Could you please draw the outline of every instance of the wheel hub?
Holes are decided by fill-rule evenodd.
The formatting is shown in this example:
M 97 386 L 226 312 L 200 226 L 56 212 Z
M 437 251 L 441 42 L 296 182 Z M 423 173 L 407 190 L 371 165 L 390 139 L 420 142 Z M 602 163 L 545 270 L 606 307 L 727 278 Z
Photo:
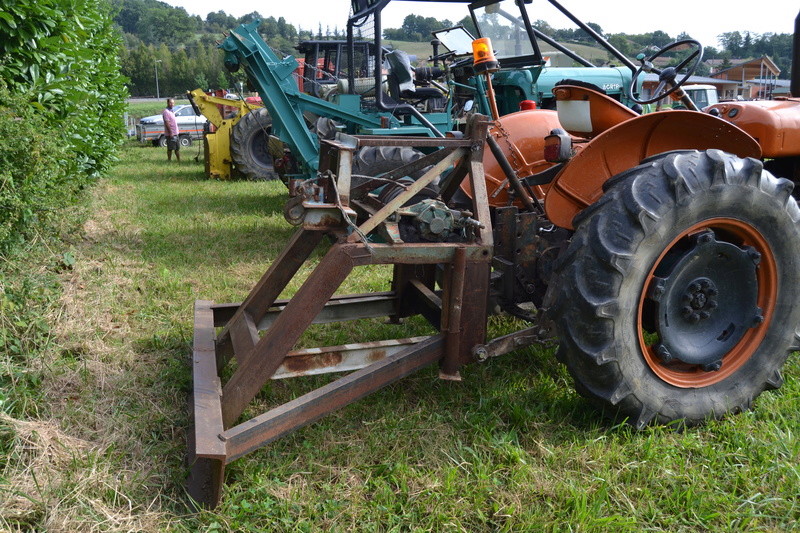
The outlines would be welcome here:
M 701 277 L 692 281 L 686 289 L 682 297 L 682 302 L 684 305 L 681 310 L 681 317 L 691 323 L 694 323 L 711 318 L 713 311 L 718 307 L 718 303 L 717 299 L 718 291 L 714 282 L 706 277 Z
M 648 297 L 655 305 L 654 325 L 659 338 L 654 350 L 664 363 L 680 362 L 700 366 L 707 371 L 719 370 L 723 358 L 741 339 L 748 329 L 763 321 L 762 310 L 757 306 L 758 290 L 757 272 L 760 255 L 752 248 L 717 240 L 713 231 L 707 230 L 692 237 L 685 247 L 677 247 L 656 270 Z

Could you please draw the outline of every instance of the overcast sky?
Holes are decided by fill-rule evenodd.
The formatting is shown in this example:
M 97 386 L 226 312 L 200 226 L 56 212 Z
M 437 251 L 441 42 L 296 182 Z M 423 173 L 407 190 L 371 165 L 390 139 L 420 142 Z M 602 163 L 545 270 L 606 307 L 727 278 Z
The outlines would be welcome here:
M 794 21 L 800 7 L 798 0 L 763 0 L 759 2 L 739 0 L 679 0 L 665 1 L 641 0 L 635 3 L 630 0 L 560 0 L 561 4 L 582 20 L 599 24 L 605 33 L 644 33 L 661 29 L 673 37 L 684 31 L 705 45 L 718 47 L 717 35 L 731 31 L 749 31 L 755 33 L 793 33 Z M 267 0 L 259 3 L 248 0 L 165 0 L 170 5 L 184 7 L 189 13 L 205 17 L 208 13 L 220 10 L 237 17 L 256 11 L 265 16 L 283 17 L 295 26 L 316 31 L 321 23 L 324 30 L 327 26 L 345 28 L 350 5 L 349 0 Z M 393 1 L 383 12 L 383 27 L 400 27 L 405 16 L 411 13 L 456 21 L 468 14 L 466 5 L 405 1 Z M 573 23 L 557 12 L 544 0 L 536 0 L 527 7 L 532 20 L 543 19 L 556 28 L 574 28 Z

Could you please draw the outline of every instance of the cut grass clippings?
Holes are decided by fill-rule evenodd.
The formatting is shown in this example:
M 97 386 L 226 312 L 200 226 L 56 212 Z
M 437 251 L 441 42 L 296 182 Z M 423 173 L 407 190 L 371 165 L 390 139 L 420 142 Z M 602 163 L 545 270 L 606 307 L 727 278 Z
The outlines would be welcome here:
M 636 432 L 619 420 L 604 418 L 573 391 L 569 377 L 550 349 L 530 348 L 463 369 L 461 383 L 439 381 L 436 369 L 427 369 L 229 465 L 222 503 L 217 510 L 192 513 L 184 490 L 187 399 L 191 387 L 188 361 L 192 332 L 194 299 L 240 302 L 294 232 L 280 213 L 287 193 L 280 182 L 207 181 L 201 163 L 193 161 L 198 145 L 183 150 L 183 163 L 167 164 L 164 150 L 128 142 L 116 170 L 95 189 L 82 230 L 68 239 L 71 261 L 54 272 L 58 297 L 43 317 L 51 327 L 37 338 L 38 357 L 4 356 L 3 372 L 13 370 L 14 404 L 2 403 L 0 423 L 0 530 L 109 531 L 785 531 L 797 528 L 800 517 L 800 401 L 797 356 L 790 357 L 783 389 L 760 397 L 753 411 L 683 432 L 658 427 Z M 302 343 L 328 345 L 392 334 L 393 328 L 375 320 L 313 329 Z M 331 379 L 318 376 L 270 383 L 247 411 L 252 416 Z M 341 292 L 387 291 L 391 270 L 384 267 L 358 269 Z M 490 330 L 495 336 L 523 326 L 507 317 L 490 317 Z M 412 320 L 397 337 L 425 329 Z

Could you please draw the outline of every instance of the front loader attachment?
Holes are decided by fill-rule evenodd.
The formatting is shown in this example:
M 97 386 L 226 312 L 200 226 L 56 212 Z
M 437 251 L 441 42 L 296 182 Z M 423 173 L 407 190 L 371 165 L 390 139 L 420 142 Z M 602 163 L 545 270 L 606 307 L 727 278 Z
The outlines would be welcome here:
M 190 406 L 195 425 L 188 435 L 190 464 L 189 495 L 200 504 L 212 508 L 220 502 L 226 464 L 427 366 L 438 362 L 441 378 L 458 379 L 458 368 L 474 359 L 473 348 L 485 341 L 490 262 L 492 257 L 492 231 L 482 166 L 483 148 L 488 122 L 482 117 L 474 118 L 464 139 L 342 137 L 337 141 L 322 141 L 321 171 L 301 196 L 290 199 L 286 215 L 301 226 L 242 304 L 220 305 L 207 300 L 196 301 L 192 362 L 193 390 Z M 474 195 L 470 237 L 459 242 L 402 242 L 395 228 L 400 208 L 446 170 L 451 169 L 441 188 L 444 199 L 453 196 L 463 178 L 469 178 Z M 384 180 L 427 164 L 433 166 L 397 197 L 380 206 L 370 205 L 351 184 L 351 160 L 356 147 L 393 145 L 439 147 L 438 151 L 382 176 Z M 434 327 L 431 335 L 299 350 L 293 348 L 310 324 L 386 316 L 395 320 L 421 314 Z M 252 418 L 241 421 L 241 414 L 269 380 L 329 372 L 352 372 L 339 379 Z M 376 264 L 393 264 L 391 292 L 337 296 L 338 288 L 357 267 Z M 337 235 L 337 242 L 330 247 L 296 293 L 288 300 L 277 299 L 327 235 Z M 387 243 L 372 242 L 379 233 Z M 356 220 L 354 207 L 363 215 Z M 232 372 L 225 369 L 234 362 Z

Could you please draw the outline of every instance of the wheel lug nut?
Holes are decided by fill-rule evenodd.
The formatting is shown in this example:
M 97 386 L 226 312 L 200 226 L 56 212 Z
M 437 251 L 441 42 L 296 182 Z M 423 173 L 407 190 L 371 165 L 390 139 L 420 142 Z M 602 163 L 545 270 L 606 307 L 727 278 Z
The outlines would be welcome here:
M 718 290 L 716 288 L 712 287 L 710 287 L 707 292 L 709 296 L 715 296 L 718 294 Z
M 701 311 L 699 314 L 701 319 L 707 319 L 710 317 L 710 313 L 706 311 Z
M 748 257 L 752 260 L 755 265 L 759 264 L 761 259 L 761 255 L 758 251 L 751 247 L 747 247 L 747 253 Z
M 667 363 L 671 362 L 674 358 L 670 352 L 667 347 L 660 343 L 655 349 L 656 353 L 661 359 L 663 362 Z
M 701 287 L 698 283 L 694 282 L 689 286 L 689 290 L 692 292 L 696 292 L 700 291 Z
M 703 290 L 706 290 L 710 288 L 711 285 L 709 281 L 710 280 L 704 279 L 700 281 L 700 285 Z
M 705 231 L 707 232 L 702 233 L 697 236 L 697 242 L 700 243 L 708 243 L 712 241 L 714 237 L 714 236 L 713 232 L 709 231 Z
M 689 317 L 692 313 L 693 312 L 691 307 L 689 306 L 685 306 L 681 309 L 681 313 L 684 318 L 685 318 Z
M 697 312 L 693 313 L 689 316 L 689 320 L 694 323 L 699 322 L 700 318 L 700 316 Z
M 763 323 L 765 319 L 762 311 L 759 307 L 758 309 L 757 307 L 755 315 L 753 318 L 753 326 L 756 326 Z
M 718 306 L 718 304 L 716 300 L 714 299 L 709 299 L 707 304 L 707 308 L 710 310 L 716 309 Z
M 719 371 L 722 365 L 722 362 L 723 361 L 719 360 L 712 363 L 701 365 L 701 367 L 704 371 L 708 372 L 712 372 Z

